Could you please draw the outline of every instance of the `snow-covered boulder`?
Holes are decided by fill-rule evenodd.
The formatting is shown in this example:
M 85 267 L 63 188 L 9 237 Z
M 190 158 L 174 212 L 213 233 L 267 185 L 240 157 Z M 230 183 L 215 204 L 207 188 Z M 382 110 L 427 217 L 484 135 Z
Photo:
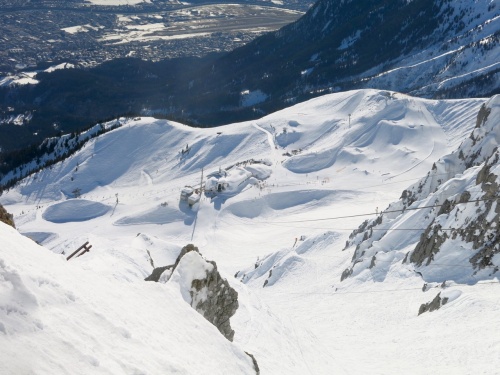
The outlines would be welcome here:
M 215 262 L 205 260 L 199 252 L 198 248 L 191 244 L 189 244 L 182 249 L 174 265 L 156 268 L 150 276 L 145 280 L 150 281 L 164 281 L 176 286 L 179 290 L 184 300 L 188 303 L 218 329 L 228 340 L 232 341 L 235 333 L 230 324 L 230 319 L 235 313 L 238 307 L 238 294 L 219 273 Z

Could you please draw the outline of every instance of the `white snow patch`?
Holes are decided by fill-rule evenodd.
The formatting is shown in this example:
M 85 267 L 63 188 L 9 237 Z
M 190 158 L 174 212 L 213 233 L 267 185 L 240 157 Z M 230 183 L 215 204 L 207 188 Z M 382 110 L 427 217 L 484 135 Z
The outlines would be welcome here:
M 45 70 L 45 72 L 50 73 L 56 70 L 65 69 L 70 69 L 75 68 L 75 65 L 70 63 L 62 63 L 55 66 L 49 67 L 49 68 Z
M 241 96 L 240 100 L 241 106 L 246 107 L 248 107 L 264 102 L 268 97 L 269 96 L 260 90 L 251 91 L 247 90 L 246 90 L 241 92 Z

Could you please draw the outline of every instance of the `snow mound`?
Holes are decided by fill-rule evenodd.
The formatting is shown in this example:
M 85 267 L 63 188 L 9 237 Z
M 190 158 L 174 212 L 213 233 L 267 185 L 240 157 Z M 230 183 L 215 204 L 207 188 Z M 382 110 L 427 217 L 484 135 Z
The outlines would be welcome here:
M 257 260 L 255 264 L 241 271 L 238 271 L 235 276 L 240 279 L 243 283 L 262 283 L 262 287 L 268 287 L 272 286 L 288 277 L 293 277 L 308 272 L 309 266 L 307 259 L 308 254 L 315 251 L 326 248 L 339 238 L 339 234 L 334 232 L 327 232 L 320 235 L 305 239 L 297 239 L 295 243 L 291 249 L 285 249 L 269 254 L 261 260 Z
M 258 200 L 244 200 L 230 204 L 224 209 L 224 213 L 229 213 L 235 216 L 245 218 L 255 218 L 259 216 L 268 216 L 274 211 L 279 211 L 282 213 L 298 208 L 309 209 L 333 202 L 337 199 L 347 199 L 356 195 L 355 193 L 331 190 L 324 190 L 319 189 L 315 190 L 296 190 L 292 192 L 272 193 L 264 196 Z
M 46 220 L 55 223 L 77 222 L 90 220 L 105 215 L 111 208 L 110 206 L 97 202 L 81 199 L 71 199 L 51 206 L 46 209 L 42 216 Z
M 212 272 L 214 267 L 213 265 L 205 261 L 199 253 L 195 251 L 191 251 L 184 255 L 181 259 L 170 279 L 169 282 L 177 287 L 181 293 L 182 296 L 185 301 L 190 304 L 192 303 L 192 297 L 190 293 L 193 280 L 198 280 L 205 279 L 208 273 Z M 208 296 L 201 293 L 198 297 L 202 300 L 206 300 Z
M 132 216 L 127 216 L 120 219 L 115 222 L 114 225 L 124 226 L 129 225 L 152 224 L 158 224 L 158 225 L 171 223 L 184 220 L 187 215 L 177 209 L 169 207 L 161 207 L 161 206 L 142 213 L 138 215 Z
M 293 144 L 298 152 L 284 163 L 285 167 L 296 173 L 310 173 L 334 166 L 345 166 L 378 159 L 396 167 L 406 158 L 416 166 L 444 146 L 442 134 L 443 129 L 436 114 L 437 110 L 427 101 L 418 102 L 408 98 L 400 98 L 388 92 L 375 92 L 365 91 L 352 96 L 339 110 L 343 112 L 348 108 L 350 112 L 345 114 L 349 121 L 337 119 L 327 120 L 319 127 L 312 129 L 305 123 L 291 127 L 289 122 L 276 137 L 278 144 L 283 147 Z M 422 139 L 428 139 L 428 147 L 422 148 Z
M 154 268 L 160 266 L 174 264 L 181 250 L 179 246 L 173 244 L 154 236 L 143 233 L 139 233 L 131 242 L 131 247 L 140 251 L 147 253 L 152 267 Z

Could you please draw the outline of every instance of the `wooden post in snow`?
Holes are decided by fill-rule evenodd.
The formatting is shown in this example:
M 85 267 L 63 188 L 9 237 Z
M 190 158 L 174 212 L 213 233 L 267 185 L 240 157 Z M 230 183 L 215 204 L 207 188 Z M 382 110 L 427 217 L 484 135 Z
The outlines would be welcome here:
M 92 248 L 92 245 L 89 245 L 89 241 L 87 241 L 70 255 L 67 258 L 67 262 L 81 250 L 85 250 L 77 256 L 78 257 L 91 250 L 89 249 Z

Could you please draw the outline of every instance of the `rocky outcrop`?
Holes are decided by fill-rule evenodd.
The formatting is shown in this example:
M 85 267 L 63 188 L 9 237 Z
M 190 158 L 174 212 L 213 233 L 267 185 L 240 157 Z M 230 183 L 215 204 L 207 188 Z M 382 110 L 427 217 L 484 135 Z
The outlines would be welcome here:
M 168 266 L 155 268 L 152 274 L 145 279 L 148 281 L 161 281 L 178 284 L 181 293 L 186 301 L 197 311 L 202 315 L 220 331 L 228 340 L 232 341 L 235 333 L 230 324 L 230 319 L 235 313 L 238 307 L 238 294 L 220 274 L 214 261 L 208 261 L 203 258 L 199 252 L 198 248 L 191 244 L 189 244 L 182 249 L 174 264 Z
M 431 226 L 427 227 L 423 234 L 421 235 L 421 239 L 415 248 L 413 252 L 410 257 L 410 262 L 414 263 L 418 266 L 421 266 L 426 260 L 426 265 L 429 265 L 434 258 L 434 255 L 439 251 L 440 247 L 445 241 L 448 237 L 447 234 L 440 231 L 441 227 L 440 225 L 435 226 Z
M 230 317 L 234 315 L 238 307 L 238 293 L 231 287 L 227 281 L 220 276 L 215 262 L 211 261 L 207 262 L 213 266 L 212 270 L 207 272 L 205 278 L 192 280 L 190 293 L 192 299 L 191 306 L 206 318 L 210 322 L 230 341 L 232 341 L 235 333 L 230 324 Z
M 2 205 L 0 205 L 0 221 L 5 223 L 15 228 L 14 220 L 13 219 L 13 215 L 8 213 Z
M 425 312 L 431 312 L 437 310 L 448 302 L 448 298 L 446 297 L 441 298 L 441 293 L 438 293 L 434 299 L 430 302 L 421 305 L 419 309 L 418 315 L 420 315 Z

